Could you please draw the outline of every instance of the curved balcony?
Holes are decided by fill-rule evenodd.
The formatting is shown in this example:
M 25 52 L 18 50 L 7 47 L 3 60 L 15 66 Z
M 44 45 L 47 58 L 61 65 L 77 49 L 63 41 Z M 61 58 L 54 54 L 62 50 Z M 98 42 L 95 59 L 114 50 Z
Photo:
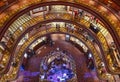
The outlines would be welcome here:
M 8 72 L 9 74 L 4 75 L 1 80 L 6 80 L 4 78 L 12 79 L 15 78 L 16 74 L 17 76 L 17 72 L 19 68 L 21 62 L 20 62 L 25 49 L 27 49 L 31 44 L 32 43 L 37 39 L 35 38 L 40 38 L 38 37 L 42 36 L 47 33 L 53 32 L 57 32 L 59 31 L 55 29 L 57 28 L 51 28 L 47 31 L 49 32 L 43 31 L 39 32 L 34 35 L 27 40 L 27 42 L 26 42 L 21 46 L 19 51 L 17 55 L 15 57 L 15 62 L 17 62 L 17 67 L 13 67 L 13 69 L 9 70 L 12 72 Z M 96 67 L 97 65 L 96 70 L 98 71 L 98 75 L 102 78 L 106 78 L 107 80 L 108 76 L 105 74 L 104 73 L 101 77 L 101 74 L 102 68 L 100 68 L 101 66 L 100 67 L 101 59 L 99 59 L 98 52 L 97 52 L 95 47 L 94 47 L 92 42 L 88 40 L 86 43 L 87 46 L 88 44 L 89 48 L 89 50 L 90 48 L 92 53 L 93 53 L 95 61 Z M 79 33 L 76 32 L 72 33 L 73 32 L 69 33 L 71 32 L 68 33 L 76 37 L 77 37 L 85 43 L 85 41 L 86 41 L 84 36 L 79 34 Z M 60 28 L 60 32 L 64 32 L 63 33 L 67 32 L 67 29 L 63 28 Z
M 27 26 L 29 24 L 28 22 Z M 27 27 L 26 24 L 25 26 Z M 51 16 L 50 15 L 50 17 L 51 17 Z M 69 16 L 68 15 L 68 17 L 69 17 Z M 64 18 L 65 18 L 65 17 L 64 16 Z M 34 23 L 35 23 L 35 22 L 34 21 Z
M 26 27 L 28 27 L 27 25 L 29 25 L 31 23 L 32 26 L 32 23 L 35 23 L 35 21 L 34 22 L 30 20 L 30 23 L 29 22 L 27 24 L 25 24 L 23 26 L 25 25 L 25 27 L 22 28 L 25 29 Z M 18 33 L 18 31 L 15 32 L 13 35 L 14 35 L 14 37 L 17 37 L 17 38 L 14 38 L 17 39 L 19 35 L 15 33 Z M 49 16 L 50 18 L 52 15 Z M 66 18 L 63 16 L 63 18 Z M 14 49 L 15 49 L 15 46 Z M 37 17 L 39 19 L 39 18 Z M 68 15 L 69 16 L 69 15 Z M 54 17 L 54 16 L 53 17 Z M 41 17 L 40 17 L 41 18 Z M 36 20 L 36 19 L 35 19 Z M 37 21 L 36 22 L 37 22 Z M 18 29 L 19 30 L 19 29 Z M 17 35 L 17 36 L 16 36 Z
M 23 24 L 22 22 L 23 25 L 21 26 L 23 26 L 21 31 L 20 29 L 16 30 L 16 32 L 12 35 L 16 38 L 13 39 L 17 39 L 18 37 L 22 32 L 24 30 L 31 25 L 31 27 L 33 23 L 33 26 L 35 22 L 36 23 L 40 21 L 44 21 L 44 18 L 42 16 L 36 17 L 32 19 L 29 17 L 23 21 L 27 22 L 26 21 L 28 22 Z M 62 19 L 72 20 L 71 19 L 72 15 L 68 14 L 64 14 L 64 16 L 62 13 L 62 15 L 58 13 L 59 14 L 50 14 L 46 15 L 46 19 L 45 20 L 51 19 L 52 17 L 52 19 L 56 18 L 59 19 L 60 17 L 64 17 Z M 103 47 L 103 48 L 106 53 L 109 49 L 109 48 L 108 44 L 103 34 L 101 32 L 103 31 L 100 32 L 96 35 L 100 38 L 99 39 L 104 46 Z M 79 20 L 72 19 L 74 20 L 72 21 L 77 21 L 81 23 L 79 24 L 82 24 L 88 28 L 89 28 L 90 24 L 90 22 L 83 19 L 79 21 Z M 27 16 L 28 15 L 26 15 L 20 18 L 24 19 L 22 18 Z M 13 26 L 11 26 L 11 29 L 13 29 L 16 27 L 13 28 Z M 109 57 L 105 56 L 105 60 L 106 59 Z M 15 24 L 17 23 L 16 21 Z M 11 42 L 10 40 L 10 42 L 9 45 Z
M 102 19 L 100 18 L 101 16 L 105 16 L 105 17 L 107 20 L 105 20 L 103 21 L 105 23 L 106 28 L 112 33 L 113 32 L 113 34 L 111 34 L 112 35 L 112 37 L 116 37 L 116 39 L 114 39 L 115 40 L 115 42 L 117 44 L 116 42 L 118 42 L 119 43 L 119 39 L 117 38 L 117 34 L 115 34 L 116 32 L 118 33 L 118 35 L 120 35 L 119 33 L 119 30 L 120 30 L 118 26 L 115 26 L 117 24 L 119 25 L 119 21 L 116 21 L 116 19 L 115 16 L 109 12 L 111 14 L 108 16 L 108 12 L 101 12 L 104 11 L 104 9 L 100 11 L 100 10 L 98 10 L 99 8 L 97 5 L 96 7 L 98 7 L 98 9 L 92 6 L 95 6 L 95 4 L 87 4 L 87 3 L 85 3 L 84 1 L 78 2 L 77 3 L 80 3 L 79 6 L 80 7 L 80 4 L 85 5 L 85 8 L 86 6 L 89 6 L 89 8 L 91 8 L 93 11 L 90 11 L 90 12 L 93 12 L 92 14 L 94 14 L 96 17 L 100 18 L 100 20 L 103 20 L 104 19 L 104 17 L 102 17 Z M 101 13 L 100 17 L 97 15 L 96 14 L 99 14 L 97 13 L 95 14 L 95 12 L 93 12 L 94 11 L 96 10 L 96 12 L 98 11 L 99 13 Z M 115 31 L 113 30 L 110 31 L 110 29 L 113 29 L 113 27 L 116 27 L 114 28 L 115 29 Z M 108 19 L 112 25 L 109 24 L 107 21 Z M 58 4 L 59 3 L 59 4 L 62 4 L 61 1 L 57 3 Z M 112 19 L 110 19 L 110 17 L 115 18 L 112 20 Z M 41 6 L 43 6 L 43 4 L 41 3 Z M 66 2 L 63 2 L 63 3 L 66 3 Z M 76 7 L 78 4 L 76 4 Z M 6 17 L 9 18 L 9 16 Z M 7 25 L 10 25 L 7 23 Z M 111 27 L 111 28 L 108 28 L 108 27 Z M 37 1 L 35 3 L 37 3 Z M 55 1 L 54 2 L 56 4 Z M 45 3 L 44 1 L 43 3 Z M 18 17 L 17 15 L 16 17 Z M 7 28 L 7 26 L 5 26 Z M 27 3 L 27 0 L 26 3 Z M 71 4 L 71 3 L 68 3 Z M 52 4 L 52 2 L 51 3 Z M 18 15 L 18 13 L 17 14 Z M 6 18 L 5 19 L 6 20 Z M 12 19 L 14 19 L 12 18 Z M 117 31 L 115 32 L 115 31 Z M 119 47 L 117 46 L 117 47 Z M 38 1 L 39 2 L 39 1 Z M 33 2 L 34 3 L 34 2 Z M 31 3 L 32 4 L 32 3 Z M 102 7 L 101 7 L 102 8 Z M 94 9 L 94 10 L 93 9 Z M 87 10 L 88 11 L 88 10 Z M 5 15 L 5 14 L 4 14 Z M 19 15 L 20 16 L 20 15 Z M 14 16 L 15 17 L 15 16 Z M 2 20 L 3 21 L 3 20 Z M 114 21 L 114 22 L 113 22 Z M 106 23 L 105 22 L 106 22 Z M 108 25 L 107 24 L 108 24 Z M 114 26 L 113 26 L 114 25 Z M 112 26 L 112 27 L 111 27 Z M 3 31 L 4 32 L 4 31 Z M 118 39 L 118 40 L 117 40 Z

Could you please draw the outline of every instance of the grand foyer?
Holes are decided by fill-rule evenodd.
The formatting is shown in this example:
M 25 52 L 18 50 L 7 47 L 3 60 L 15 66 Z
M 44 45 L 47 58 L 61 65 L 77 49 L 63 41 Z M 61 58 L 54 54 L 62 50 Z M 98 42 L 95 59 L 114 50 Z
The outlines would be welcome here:
M 59 0 L 2 0 L 0 3 L 0 62 L 0 81 L 3 82 L 119 82 L 120 80 L 120 9 L 119 0 L 72 0 L 67 1 Z

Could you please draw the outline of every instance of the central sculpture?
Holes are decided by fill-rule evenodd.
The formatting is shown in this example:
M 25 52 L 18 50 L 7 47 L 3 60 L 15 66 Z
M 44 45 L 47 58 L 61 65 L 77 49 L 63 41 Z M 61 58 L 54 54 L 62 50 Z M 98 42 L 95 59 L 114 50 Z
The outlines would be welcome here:
M 48 56 L 44 57 L 42 63 L 41 61 L 41 65 L 40 68 L 41 66 L 40 73 L 40 80 L 43 81 L 45 80 L 49 82 L 65 82 L 71 79 L 75 76 L 74 65 L 75 65 L 71 57 L 69 57 L 65 51 L 56 50 L 56 51 L 51 52 Z

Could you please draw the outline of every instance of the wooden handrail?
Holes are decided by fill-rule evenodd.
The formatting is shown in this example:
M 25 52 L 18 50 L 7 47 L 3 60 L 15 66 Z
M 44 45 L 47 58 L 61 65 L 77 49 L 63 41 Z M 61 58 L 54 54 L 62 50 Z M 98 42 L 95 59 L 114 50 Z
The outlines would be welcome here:
M 117 36 L 113 34 L 116 33 L 111 31 L 110 31 L 113 37 L 115 42 L 117 41 L 119 44 L 119 40 L 116 39 L 118 39 L 118 35 L 115 40 L 114 36 Z M 112 25 L 107 26 L 109 25 L 105 24 L 107 27 L 112 27 L 110 26 Z M 102 20 L 101 17 L 96 16 L 99 18 Z M 96 11 L 95 13 L 93 13 L 95 16 Z M 88 10 L 88 11 L 93 12 L 89 10 Z M 25 8 L 24 12 L 26 10 Z M 7 25 L 9 25 L 8 22 Z M 108 28 L 107 28 L 107 29 L 111 30 Z M 4 29 L 3 32 L 5 32 Z M 84 9 L 86 10 L 88 9 Z M 65 3 L 65 2 L 64 1 L 64 3 Z M 55 2 L 55 4 L 56 4 L 56 3 Z M 62 4 L 62 3 L 61 2 L 61 4 Z M 70 3 L 70 5 L 71 5 L 71 4 Z M 79 6 L 80 6 L 80 5 L 79 4 Z M 17 14 L 18 14 L 18 13 L 17 12 Z M 19 16 L 20 16 L 20 15 L 19 14 Z M 106 22 L 107 22 L 107 21 L 106 20 Z M 111 28 L 111 29 L 112 29 L 113 28 Z M 2 34 L 1 33 L 1 35 L 2 35 Z M 118 44 L 118 46 L 119 46 L 119 45 Z
M 46 21 L 44 21 L 44 23 L 50 22 L 50 20 L 46 20 Z M 57 20 L 53 19 L 51 21 L 55 20 L 55 21 L 61 21 L 58 18 Z M 15 46 L 13 47 L 13 52 L 16 48 Z M 30 27 L 25 25 L 24 29 L 25 28 Z M 86 28 L 84 26 L 81 26 L 81 27 Z M 17 39 L 19 42 L 20 38 L 19 39 Z M 17 45 L 17 42 L 14 43 Z M 71 24 L 73 21 L 71 21 Z M 97 37 L 94 35 L 94 37 Z M 21 39 L 23 36 L 21 36 Z M 68 19 L 67 21 L 69 21 Z M 101 45 L 100 43 L 99 45 Z M 80 25 L 77 25 L 80 26 Z M 63 21 L 63 19 L 62 20 Z M 37 18 L 38 18 L 38 17 Z M 63 18 L 64 18 L 64 17 Z M 29 23 L 29 22 L 28 22 Z M 35 22 L 34 22 L 35 23 Z M 88 28 L 88 27 L 87 27 Z M 32 29 L 32 28 L 31 28 Z M 26 33 L 26 32 L 25 32 Z M 23 34 L 24 35 L 24 34 Z M 98 35 L 99 36 L 99 35 Z M 99 41 L 98 41 L 99 42 Z M 102 49 L 101 49 L 102 50 Z M 12 54 L 11 54 L 12 55 Z M 12 57 L 12 56 L 11 56 Z

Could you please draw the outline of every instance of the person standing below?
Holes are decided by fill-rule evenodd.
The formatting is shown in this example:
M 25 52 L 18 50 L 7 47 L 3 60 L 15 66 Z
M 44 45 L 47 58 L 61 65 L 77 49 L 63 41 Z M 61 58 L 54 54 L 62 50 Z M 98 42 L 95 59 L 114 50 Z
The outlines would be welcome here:
M 54 41 L 52 40 L 48 41 L 50 42 L 50 46 L 52 47 L 54 43 Z
M 84 11 L 82 9 L 78 9 L 79 16 L 79 20 L 83 17 Z
M 65 23 L 65 26 L 67 30 L 68 33 L 69 30 L 69 24 L 67 23 Z
M 60 25 L 58 24 L 56 24 L 56 30 L 59 31 L 60 31 Z
M 6 42 L 2 41 L 1 40 L 0 44 L 2 47 L 3 52 L 5 50 L 6 50 L 10 51 L 8 47 Z
M 77 19 L 78 17 L 78 12 L 76 11 L 74 11 L 74 19 Z
M 71 31 L 73 34 L 74 30 L 74 25 L 71 25 Z

